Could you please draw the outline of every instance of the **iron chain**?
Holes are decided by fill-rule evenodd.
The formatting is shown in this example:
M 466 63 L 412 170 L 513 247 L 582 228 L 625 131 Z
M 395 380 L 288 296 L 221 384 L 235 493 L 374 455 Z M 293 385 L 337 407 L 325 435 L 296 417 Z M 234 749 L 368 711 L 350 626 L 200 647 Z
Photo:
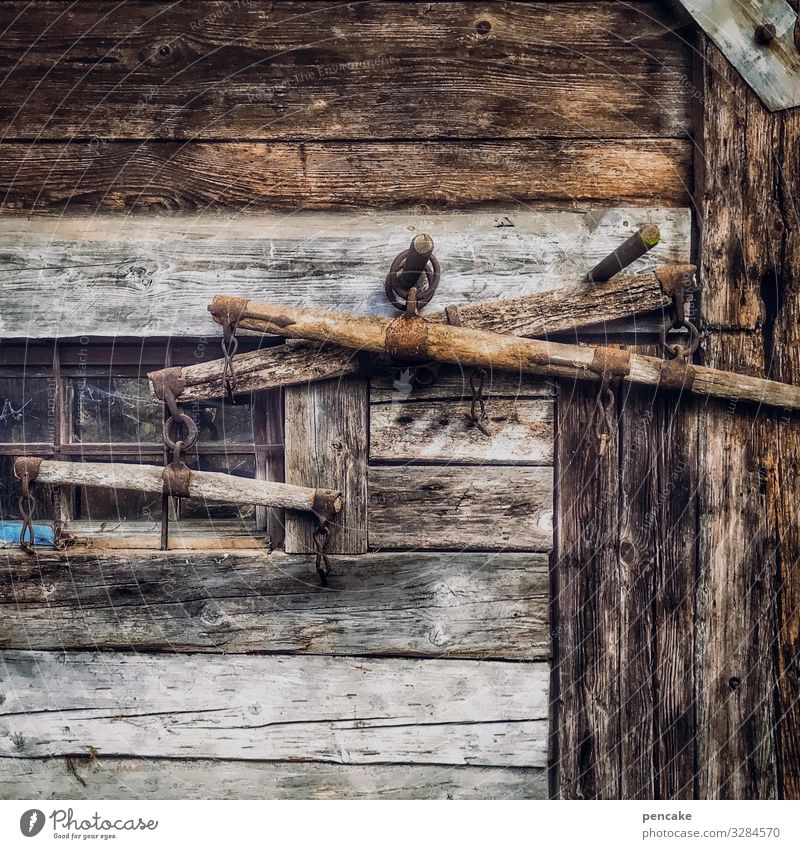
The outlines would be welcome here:
M 19 541 L 22 549 L 28 552 L 33 552 L 35 545 L 35 532 L 33 524 L 33 519 L 36 507 L 36 502 L 31 490 L 32 483 L 26 470 L 21 479 L 21 494 L 18 500 L 19 509 L 21 514 L 22 524 Z
M 329 523 L 326 521 L 320 521 L 313 533 L 313 538 L 316 556 L 315 568 L 322 586 L 327 588 L 327 581 L 331 571 L 331 566 L 330 561 L 326 553 L 326 549 L 329 541 L 330 531 Z
M 228 399 L 231 403 L 235 403 L 234 394 L 234 389 L 235 377 L 233 360 L 238 348 L 238 340 L 235 335 L 236 331 L 236 322 L 226 322 L 223 326 L 223 337 L 221 341 L 221 347 L 223 354 L 223 368 L 222 381 L 224 390 Z

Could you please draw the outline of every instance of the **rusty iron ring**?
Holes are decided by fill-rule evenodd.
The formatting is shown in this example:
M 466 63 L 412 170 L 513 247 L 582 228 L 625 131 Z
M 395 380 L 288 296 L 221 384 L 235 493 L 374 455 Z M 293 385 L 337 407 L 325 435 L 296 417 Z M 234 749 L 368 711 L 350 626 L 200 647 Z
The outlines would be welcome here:
M 670 327 L 667 322 L 661 327 L 660 334 L 660 344 L 665 356 L 670 359 L 674 359 L 678 358 L 687 359 L 694 355 L 698 349 L 700 344 L 700 335 L 696 326 L 686 318 L 674 321 Z M 672 345 L 667 342 L 667 335 L 672 330 L 677 330 L 683 328 L 689 332 L 689 345 L 679 344 Z
M 182 451 L 187 451 L 191 449 L 197 441 L 198 435 L 198 427 L 191 417 L 184 413 L 176 417 L 171 415 L 164 421 L 163 432 L 165 445 L 173 452 L 180 441 Z M 173 428 L 177 428 L 178 424 L 183 424 L 186 428 L 188 432 L 186 439 L 177 441 L 172 437 L 172 432 Z
M 389 303 L 403 313 L 406 309 L 406 303 L 411 289 L 416 287 L 403 287 L 397 283 L 398 276 L 403 269 L 405 260 L 410 252 L 408 249 L 399 254 L 393 262 L 387 275 L 385 283 L 385 293 Z M 417 294 L 416 305 L 418 309 L 427 305 L 433 297 L 440 282 L 441 276 L 441 271 L 439 263 L 435 256 L 431 255 L 429 261 L 430 268 L 426 266 L 424 272 L 429 285 L 422 291 L 417 288 Z

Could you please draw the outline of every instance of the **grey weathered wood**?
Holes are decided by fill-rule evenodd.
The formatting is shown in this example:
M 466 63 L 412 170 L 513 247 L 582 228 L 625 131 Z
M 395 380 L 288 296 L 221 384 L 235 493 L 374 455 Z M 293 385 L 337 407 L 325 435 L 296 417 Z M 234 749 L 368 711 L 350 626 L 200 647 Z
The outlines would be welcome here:
M 549 657 L 547 557 L 539 554 L 399 553 L 333 557 L 327 590 L 321 587 L 314 572 L 314 558 L 256 551 L 233 551 L 173 553 L 69 549 L 61 554 L 39 548 L 35 556 L 9 551 L 0 574 L 0 649 L 114 649 L 148 651 L 298 652 L 316 654 L 391 655 L 535 660 Z
M 60 2 L 3 3 L 3 31 L 7 68 L 3 94 L 8 107 L 0 126 L 5 137 L 32 139 L 94 139 L 96 155 L 102 156 L 104 139 L 289 139 L 509 137 L 533 136 L 607 138 L 686 136 L 691 130 L 688 93 L 683 83 L 689 68 L 689 49 L 672 30 L 675 19 L 663 5 L 652 0 L 631 6 L 599 1 L 586 8 L 576 3 L 435 3 L 425 6 L 385 3 L 341 7 L 322 2 L 264 4 L 198 1 L 186 7 L 160 2 L 121 7 L 107 1 L 65 12 Z M 409 127 L 409 116 L 421 114 L 420 126 Z M 431 107 L 420 110 L 420 94 Z M 636 81 L 622 87 L 619 79 Z
M 224 473 L 192 470 L 188 485 L 189 497 L 211 502 L 220 502 L 269 505 L 299 511 L 311 512 L 323 504 L 335 512 L 341 508 L 342 496 L 337 490 L 307 487 L 289 483 L 243 478 Z M 163 476 L 164 467 L 133 463 L 98 463 L 41 459 L 35 482 L 42 484 L 62 484 L 127 490 L 159 494 L 164 486 Z
M 346 377 L 338 380 L 319 381 L 308 385 L 288 387 L 285 392 L 285 457 L 286 479 L 288 483 L 306 486 L 304 482 L 332 480 L 344 499 L 344 506 L 331 524 L 327 551 L 331 553 L 357 554 L 367 551 L 367 468 L 368 446 L 368 384 L 364 378 Z M 313 535 L 316 525 L 314 518 L 289 515 L 286 521 L 285 547 L 287 552 L 306 553 L 315 551 Z
M 548 676 L 547 664 L 281 656 L 149 656 L 120 654 L 5 652 L 0 673 L 0 758 L 98 753 L 111 756 L 239 758 L 245 760 L 313 760 L 337 763 L 414 763 L 541 767 L 546 763 Z
M 356 373 L 360 367 L 359 357 L 348 349 L 311 343 L 288 343 L 237 355 L 234 360 L 235 378 L 235 392 L 246 393 L 262 391 Z M 222 383 L 223 359 L 217 359 L 205 363 L 181 367 L 180 375 L 186 386 L 175 398 L 181 403 L 224 397 L 226 393 Z
M 654 221 L 662 231 L 662 242 L 631 270 L 646 269 L 665 262 L 685 262 L 689 255 L 690 217 L 689 209 L 633 208 L 596 209 L 589 206 L 579 211 L 509 211 L 507 207 L 480 213 L 325 213 L 145 216 L 0 217 L 0 294 L 3 300 L 0 331 L 5 338 L 98 335 L 217 335 L 219 331 L 205 309 L 214 294 L 226 293 L 296 305 L 387 315 L 396 313 L 385 301 L 382 282 L 393 258 L 408 245 L 409 232 L 430 232 L 444 273 L 435 303 L 461 305 L 517 296 L 579 284 L 586 272 L 641 225 Z M 342 245 L 347 243 L 347 262 L 342 262 Z
M 797 13 L 786 0 L 673 0 L 685 9 L 713 41 L 771 112 L 800 105 L 800 51 L 795 44 L 794 35 Z M 759 45 L 754 38 L 755 28 L 768 23 L 775 26 L 775 38 L 769 45 Z
M 548 551 L 552 547 L 553 519 L 552 493 L 553 473 L 550 467 L 492 467 L 372 466 L 369 473 L 369 543 L 371 548 L 395 549 L 520 550 Z
M 466 419 L 471 410 L 471 398 L 462 400 L 426 401 L 372 405 L 370 417 L 370 461 L 452 462 L 478 464 L 551 464 L 553 459 L 553 439 L 554 415 L 553 402 L 548 400 L 528 400 L 496 399 L 487 403 L 485 425 L 491 434 L 487 437 Z
M 247 761 L 69 757 L 7 760 L 0 775 L 0 799 L 216 799 L 543 799 L 547 797 L 546 770 L 534 768 L 462 767 L 427 765 L 352 765 Z

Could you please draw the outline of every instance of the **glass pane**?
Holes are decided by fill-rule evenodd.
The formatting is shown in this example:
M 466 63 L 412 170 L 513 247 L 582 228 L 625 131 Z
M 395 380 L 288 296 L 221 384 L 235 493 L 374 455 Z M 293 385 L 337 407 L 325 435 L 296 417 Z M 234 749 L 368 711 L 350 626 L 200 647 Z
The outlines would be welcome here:
M 219 401 L 208 401 L 186 406 L 187 413 L 191 415 L 198 427 L 198 438 L 200 442 L 249 444 L 253 444 L 252 406 L 249 395 L 241 401 L 233 405 Z
M 0 384 L 0 442 L 9 443 L 41 442 L 52 443 L 54 439 L 55 384 L 46 378 L 16 378 L 0 377 Z
M 21 522 L 18 500 L 20 495 L 20 481 L 14 476 L 13 467 L 15 457 L 9 456 L 0 456 L 0 521 Z M 52 487 L 34 483 L 32 490 L 36 503 L 36 510 L 33 518 L 35 522 L 52 522 L 53 518 Z
M 252 523 L 255 519 L 255 506 L 245 504 L 223 504 L 196 499 L 182 499 L 180 509 L 181 518 L 216 519 L 240 519 L 244 522 Z M 200 455 L 199 462 L 186 461 L 190 468 L 206 471 L 222 472 L 247 478 L 255 478 L 255 463 L 253 455 Z
M 75 487 L 75 519 L 114 523 L 115 522 L 158 522 L 161 514 L 161 495 L 144 492 L 110 488 L 87 487 Z M 141 463 L 149 465 L 163 466 L 163 456 L 143 456 L 139 461 L 132 458 L 114 458 L 113 465 L 125 463 Z
M 162 443 L 162 405 L 152 395 L 147 377 L 93 377 L 70 380 L 72 442 L 103 443 L 113 442 L 136 443 Z

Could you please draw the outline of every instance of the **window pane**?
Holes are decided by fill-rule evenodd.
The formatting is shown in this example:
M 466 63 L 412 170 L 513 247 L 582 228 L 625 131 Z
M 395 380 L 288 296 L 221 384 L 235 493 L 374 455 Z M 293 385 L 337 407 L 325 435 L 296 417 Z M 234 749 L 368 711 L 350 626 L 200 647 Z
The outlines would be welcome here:
M 238 402 L 234 405 L 217 401 L 209 401 L 186 406 L 187 413 L 192 416 L 198 427 L 198 438 L 200 442 L 249 444 L 253 444 L 252 405 L 248 395 L 246 402 Z
M 255 519 L 255 506 L 246 504 L 228 504 L 205 501 L 201 499 L 181 499 L 181 518 L 216 519 L 240 519 L 251 524 Z M 222 472 L 251 479 L 255 477 L 255 464 L 253 455 L 234 455 L 200 455 L 198 462 L 187 462 L 190 468 L 205 471 Z
M 94 377 L 70 380 L 72 442 L 101 443 L 115 442 L 134 443 L 162 443 L 162 404 L 152 396 L 148 378 L 120 377 Z
M 18 501 L 20 494 L 20 481 L 14 476 L 13 467 L 15 457 L 9 456 L 0 456 L 0 520 L 15 522 L 21 521 Z M 33 518 L 35 522 L 49 522 L 53 521 L 52 487 L 34 483 L 32 490 L 36 503 L 36 510 Z
M 26 443 L 41 442 L 52 443 L 54 439 L 54 383 L 46 378 L 15 378 L 1 377 L 0 382 L 0 396 L 2 400 L 0 407 L 0 442 L 9 443 Z

